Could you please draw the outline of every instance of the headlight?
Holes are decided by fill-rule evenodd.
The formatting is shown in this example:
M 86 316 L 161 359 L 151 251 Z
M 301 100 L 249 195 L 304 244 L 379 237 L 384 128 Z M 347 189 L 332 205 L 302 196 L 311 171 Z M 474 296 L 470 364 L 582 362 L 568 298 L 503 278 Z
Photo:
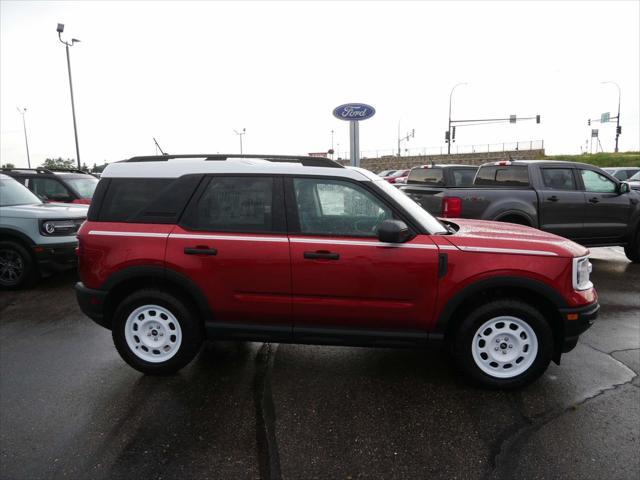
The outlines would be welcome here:
M 574 290 L 586 290 L 594 286 L 593 285 L 590 280 L 590 276 L 592 269 L 592 265 L 587 257 L 573 258 L 573 286 Z
M 42 235 L 49 236 L 66 236 L 75 235 L 84 220 L 82 219 L 66 219 L 64 220 L 45 220 L 41 221 L 41 228 L 40 228 Z

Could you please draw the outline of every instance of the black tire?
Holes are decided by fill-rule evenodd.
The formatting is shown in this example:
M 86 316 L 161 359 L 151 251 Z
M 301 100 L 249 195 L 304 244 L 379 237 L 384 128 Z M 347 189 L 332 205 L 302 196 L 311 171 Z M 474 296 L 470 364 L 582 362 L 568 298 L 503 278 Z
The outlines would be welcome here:
M 517 389 L 532 383 L 545 372 L 552 358 L 554 349 L 554 339 L 552 330 L 549 324 L 538 310 L 529 304 L 517 299 L 506 299 L 502 300 L 493 300 L 474 309 L 466 314 L 455 333 L 451 343 L 453 357 L 460 369 L 476 384 L 483 387 L 495 389 Z M 537 341 L 538 349 L 535 358 L 529 367 L 521 373 L 510 378 L 500 378 L 489 374 L 482 370 L 476 361 L 472 352 L 473 342 L 479 341 L 481 337 L 475 338 L 478 331 L 487 321 L 502 316 L 514 317 L 525 323 L 532 329 Z M 503 332 L 509 335 L 509 324 Z M 494 347 L 493 343 L 490 348 Z
M 640 263 L 640 228 L 638 228 L 636 232 L 635 237 L 632 242 L 624 247 L 624 250 L 627 257 L 630 260 L 634 263 Z
M 4 289 L 8 290 L 24 288 L 31 286 L 37 278 L 38 274 L 34 259 L 27 249 L 20 244 L 12 241 L 0 241 L 0 289 Z
M 203 325 L 188 302 L 171 293 L 156 289 L 142 289 L 125 298 L 116 308 L 112 324 L 112 335 L 115 346 L 119 354 L 130 366 L 143 373 L 151 375 L 165 375 L 175 373 L 192 361 L 199 351 L 204 338 Z M 178 322 L 181 333 L 181 340 L 172 357 L 164 361 L 154 362 L 143 359 L 130 347 L 126 337 L 125 330 L 129 316 L 138 308 L 155 305 L 166 309 Z M 145 348 L 145 343 L 139 343 L 140 349 Z M 167 340 L 172 332 L 167 329 Z M 149 310 L 154 316 L 153 309 Z M 150 355 L 148 347 L 146 353 Z M 152 346 L 151 351 L 156 351 Z M 145 322 L 153 318 L 149 317 Z M 142 350 L 138 350 L 143 356 Z

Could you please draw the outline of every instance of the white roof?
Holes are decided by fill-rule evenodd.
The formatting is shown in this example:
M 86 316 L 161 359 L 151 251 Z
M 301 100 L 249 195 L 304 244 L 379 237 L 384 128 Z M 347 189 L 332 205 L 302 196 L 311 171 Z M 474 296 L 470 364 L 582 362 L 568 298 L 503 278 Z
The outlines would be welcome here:
M 100 178 L 176 178 L 188 174 L 212 174 L 216 173 L 233 174 L 286 174 L 339 177 L 362 181 L 369 180 L 375 181 L 382 180 L 378 176 L 364 169 L 352 167 L 342 168 L 304 166 L 300 163 L 288 162 L 277 162 L 265 160 L 258 158 L 230 158 L 226 160 L 213 160 L 176 158 L 158 161 L 117 162 L 107 165 Z

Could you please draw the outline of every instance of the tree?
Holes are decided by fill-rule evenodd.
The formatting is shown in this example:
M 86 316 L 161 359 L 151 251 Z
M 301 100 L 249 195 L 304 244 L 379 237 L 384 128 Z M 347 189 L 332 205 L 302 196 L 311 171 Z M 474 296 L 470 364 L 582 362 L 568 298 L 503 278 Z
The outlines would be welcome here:
M 72 159 L 63 159 L 59 156 L 57 159 L 51 158 L 47 158 L 41 166 L 42 168 L 53 169 L 74 169 L 76 161 Z
M 1 165 L 1 168 L 5 168 L 10 169 L 15 168 L 15 165 L 11 163 L 8 163 Z

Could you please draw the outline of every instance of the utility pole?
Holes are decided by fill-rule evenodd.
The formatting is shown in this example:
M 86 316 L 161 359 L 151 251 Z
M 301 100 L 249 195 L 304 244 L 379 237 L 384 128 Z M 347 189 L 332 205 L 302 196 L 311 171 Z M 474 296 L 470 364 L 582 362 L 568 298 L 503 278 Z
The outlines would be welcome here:
M 451 122 L 452 100 L 452 96 L 455 89 L 459 86 L 463 85 L 467 85 L 467 83 L 463 82 L 461 83 L 455 84 L 450 93 L 449 109 L 448 128 L 445 136 L 448 146 L 447 153 L 450 154 L 451 152 L 451 145 L 452 141 L 451 134 L 451 126 L 452 120 Z
M 80 40 L 73 38 L 70 43 L 62 40 L 61 34 L 64 30 L 64 24 L 57 24 L 57 30 L 59 37 L 60 42 L 64 44 L 66 48 L 66 52 L 68 71 L 71 100 L 74 131 L 76 152 L 78 169 L 81 169 L 81 164 L 79 148 L 76 118 L 74 100 L 71 71 L 70 60 L 69 47 L 75 44 L 80 42 Z
M 18 112 L 22 115 L 24 132 L 25 141 L 27 158 L 28 162 L 28 166 L 29 170 L 31 168 L 30 163 L 30 157 L 28 144 L 27 133 L 25 115 L 27 111 L 26 107 L 21 108 L 17 107 Z
M 616 128 L 615 147 L 615 151 L 617 154 L 619 150 L 618 146 L 619 136 L 621 134 L 620 119 L 620 115 L 621 93 L 621 89 L 619 85 L 615 82 L 611 81 L 600 82 L 603 84 L 615 84 L 618 89 L 618 108 Z
M 406 134 L 405 136 L 401 137 L 400 134 L 400 121 L 398 124 L 398 138 L 397 147 L 398 149 L 397 154 L 399 158 L 401 155 L 401 142 L 406 141 L 407 141 L 411 138 L 415 138 L 415 129 L 413 129 Z
M 239 136 L 240 142 L 240 153 L 242 156 L 243 152 L 243 149 L 242 136 L 246 134 L 246 128 L 243 128 L 241 132 L 239 132 L 234 129 L 235 134 Z
M 331 133 L 331 157 L 333 161 L 335 155 L 334 154 L 334 131 L 332 128 Z

